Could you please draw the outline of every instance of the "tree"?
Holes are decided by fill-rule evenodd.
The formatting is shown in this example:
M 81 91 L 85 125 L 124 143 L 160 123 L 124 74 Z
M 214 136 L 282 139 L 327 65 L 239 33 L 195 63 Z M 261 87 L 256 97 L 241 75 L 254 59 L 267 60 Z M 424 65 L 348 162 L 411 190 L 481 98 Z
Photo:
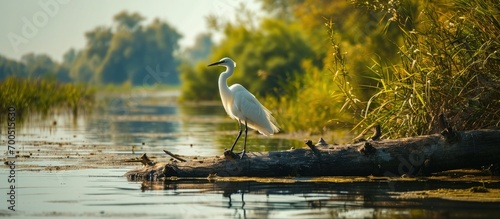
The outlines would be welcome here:
M 116 24 L 116 26 L 118 30 L 135 31 L 138 29 L 140 29 L 141 23 L 144 19 L 144 17 L 136 12 L 134 13 L 128 13 L 127 11 L 123 11 L 114 16 L 114 20 Z
M 196 36 L 195 42 L 193 46 L 188 48 L 183 51 L 183 61 L 187 62 L 192 65 L 194 65 L 200 61 L 205 60 L 209 57 L 212 50 L 212 48 L 214 44 L 210 33 L 202 33 Z
M 26 66 L 23 64 L 14 60 L 12 60 L 0 55 L 0 80 L 5 80 L 8 76 L 13 75 L 15 75 L 21 77 L 25 77 L 27 76 L 26 71 Z
M 127 66 L 130 65 L 129 60 L 132 55 L 132 50 L 131 45 L 132 43 L 133 33 L 126 30 L 119 30 L 115 33 L 114 33 L 109 47 L 106 52 L 106 55 L 102 58 L 104 58 L 97 68 L 95 73 L 100 80 L 100 82 L 105 84 L 109 83 L 113 83 L 117 84 L 124 83 L 128 78 L 128 71 L 133 71 L 133 69 L 128 69 Z
M 102 61 L 102 59 L 95 55 L 88 57 L 86 48 L 85 50 L 80 51 L 76 54 L 75 58 L 69 68 L 69 73 L 70 77 L 73 81 L 80 82 L 92 83 L 96 84 L 100 82 L 99 76 L 95 73 L 97 67 Z
M 302 63 L 314 56 L 312 50 L 299 31 L 288 25 L 285 22 L 273 19 L 264 19 L 256 30 L 251 26 L 246 26 L 244 21 L 240 24 L 227 23 L 224 26 L 223 32 L 225 37 L 220 44 L 213 47 L 212 54 L 209 59 L 191 69 L 186 65 L 181 68 L 183 83 L 183 98 L 188 99 L 201 99 L 205 98 L 214 99 L 218 99 L 218 93 L 216 87 L 217 75 L 221 72 L 221 68 L 216 71 L 206 69 L 206 64 L 218 60 L 223 57 L 230 57 L 237 62 L 236 73 L 229 79 L 229 83 L 239 83 L 246 87 L 253 93 L 261 96 L 283 92 L 280 88 L 280 84 L 293 79 L 294 74 L 303 74 Z M 205 87 L 208 83 L 215 84 L 214 92 L 209 92 L 210 98 L 205 94 L 196 94 L 196 89 L 206 89 L 214 87 L 212 85 Z M 213 80 L 205 83 L 206 79 Z
M 110 27 L 102 26 L 97 27 L 85 34 L 87 41 L 86 47 L 80 52 L 72 56 L 72 63 L 70 71 L 71 78 L 78 81 L 92 82 L 105 84 L 110 83 L 118 84 L 128 82 L 134 85 L 143 85 L 146 83 L 157 83 L 178 84 L 179 81 L 177 69 L 178 63 L 174 55 L 179 49 L 178 41 L 182 37 L 175 29 L 167 23 L 158 19 L 146 26 L 141 23 L 145 20 L 140 14 L 123 11 L 114 16 L 114 28 Z
M 401 40 L 401 31 L 394 25 L 380 25 L 390 19 L 390 10 L 384 11 L 376 11 L 360 8 L 348 1 L 302 0 L 304 1 L 296 1 L 289 6 L 296 20 L 304 31 L 307 39 L 316 52 L 317 58 L 322 59 L 325 70 L 331 67 L 334 51 L 332 47 L 328 46 L 328 40 L 331 36 L 324 24 L 328 24 L 336 34 L 336 37 L 341 40 L 340 44 L 347 55 L 348 53 L 349 60 L 346 67 L 353 73 L 349 75 L 353 84 L 357 89 L 353 90 L 361 99 L 367 100 L 372 96 L 374 91 L 370 87 L 375 86 L 375 82 L 371 78 L 376 76 L 369 67 L 373 65 L 373 60 L 390 63 L 399 61 L 398 48 L 396 44 Z M 416 3 L 412 8 L 415 12 L 419 8 Z M 270 4 L 268 0 L 263 0 L 264 6 Z
M 102 84 L 112 83 L 117 84 L 129 82 L 135 85 L 142 85 L 156 83 L 179 84 L 179 79 L 177 68 L 179 62 L 175 55 L 179 49 L 178 42 L 182 36 L 167 22 L 156 19 L 146 26 L 142 24 L 144 17 L 138 13 L 130 13 L 124 10 L 113 17 L 114 27 L 98 26 L 85 33 L 86 43 L 85 47 L 79 51 L 72 48 L 64 54 L 62 63 L 56 63 L 48 56 L 43 54 L 39 55 L 31 53 L 24 55 L 19 63 L 0 57 L 0 80 L 13 73 L 23 76 L 34 77 L 48 77 L 63 81 L 71 81 Z
M 178 42 L 182 36 L 169 24 L 158 19 L 155 19 L 151 24 L 147 26 L 141 36 L 145 39 L 137 42 L 144 42 L 144 46 L 136 44 L 137 55 L 142 56 L 141 59 L 137 57 L 137 60 L 142 60 L 142 63 L 141 70 L 136 72 L 132 78 L 133 84 L 140 84 L 145 82 L 145 70 L 150 77 L 154 77 L 149 69 L 155 69 L 156 78 L 155 79 L 157 83 L 177 84 L 180 82 L 177 69 L 178 61 L 174 55 L 178 52 L 179 48 Z
M 85 33 L 86 41 L 87 39 L 86 52 L 86 56 L 91 58 L 92 56 L 96 56 L 101 59 L 104 58 L 110 46 L 112 38 L 114 33 L 112 31 L 110 27 L 102 26 L 98 26 L 92 30 Z
M 42 54 L 36 55 L 32 53 L 24 54 L 21 58 L 21 63 L 23 63 L 26 67 L 26 72 L 28 77 L 39 77 L 49 73 L 54 74 L 54 71 L 56 67 L 56 63 L 47 55 L 46 54 Z

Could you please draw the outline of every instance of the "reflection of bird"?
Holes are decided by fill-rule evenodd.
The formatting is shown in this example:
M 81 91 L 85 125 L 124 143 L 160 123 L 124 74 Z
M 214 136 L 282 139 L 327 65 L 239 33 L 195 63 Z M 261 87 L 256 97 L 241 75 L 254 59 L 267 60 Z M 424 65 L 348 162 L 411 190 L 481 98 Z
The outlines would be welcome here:
M 226 80 L 233 74 L 236 64 L 232 59 L 225 57 L 219 61 L 209 65 L 210 66 L 225 66 L 227 70 L 221 73 L 218 80 L 218 84 L 221 98 L 224 108 L 229 116 L 233 119 L 238 120 L 239 132 L 230 150 L 232 152 L 236 144 L 242 133 L 242 124 L 245 124 L 245 134 L 244 147 L 241 158 L 244 156 L 246 148 L 247 131 L 248 127 L 256 130 L 265 135 L 271 135 L 279 131 L 279 128 L 276 121 L 269 110 L 264 107 L 249 91 L 239 84 L 233 84 L 232 86 L 228 87 Z

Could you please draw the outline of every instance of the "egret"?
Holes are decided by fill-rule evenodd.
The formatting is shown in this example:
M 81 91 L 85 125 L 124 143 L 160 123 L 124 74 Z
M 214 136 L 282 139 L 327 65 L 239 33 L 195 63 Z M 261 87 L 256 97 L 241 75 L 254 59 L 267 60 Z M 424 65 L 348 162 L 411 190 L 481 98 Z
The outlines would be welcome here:
M 267 136 L 278 132 L 279 128 L 277 123 L 271 112 L 260 103 L 256 98 L 256 97 L 240 84 L 234 84 L 228 87 L 227 83 L 227 79 L 233 74 L 236 64 L 232 59 L 225 57 L 219 61 L 211 64 L 209 66 L 225 66 L 227 70 L 221 73 L 218 80 L 219 91 L 223 106 L 228 115 L 233 119 L 238 120 L 239 132 L 230 150 L 232 152 L 242 133 L 242 126 L 244 123 L 245 131 L 244 147 L 240 159 L 242 159 L 245 154 L 248 128 L 249 127 L 258 131 L 262 134 Z

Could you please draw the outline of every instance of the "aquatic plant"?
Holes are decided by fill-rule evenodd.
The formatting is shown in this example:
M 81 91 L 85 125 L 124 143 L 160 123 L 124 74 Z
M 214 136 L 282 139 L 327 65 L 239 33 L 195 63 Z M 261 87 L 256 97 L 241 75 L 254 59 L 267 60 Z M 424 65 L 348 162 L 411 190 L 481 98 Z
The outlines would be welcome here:
M 15 107 L 17 114 L 22 116 L 24 113 L 31 112 L 36 112 L 47 113 L 50 109 L 57 108 L 67 108 L 72 110 L 73 114 L 77 114 L 78 108 L 87 107 L 94 103 L 95 90 L 87 85 L 81 84 L 59 83 L 54 80 L 50 80 L 38 78 L 21 78 L 13 76 L 9 76 L 4 80 L 0 82 L 0 112 L 7 112 L 9 107 Z

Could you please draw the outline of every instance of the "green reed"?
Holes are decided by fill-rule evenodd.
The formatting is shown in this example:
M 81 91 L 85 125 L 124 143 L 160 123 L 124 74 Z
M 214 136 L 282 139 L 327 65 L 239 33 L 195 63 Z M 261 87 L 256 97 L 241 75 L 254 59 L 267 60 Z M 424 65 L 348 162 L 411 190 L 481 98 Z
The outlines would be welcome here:
M 40 79 L 41 78 L 32 79 L 22 78 L 11 76 L 0 82 L 0 112 L 7 112 L 9 107 L 15 107 L 17 114 L 22 115 L 29 112 L 37 112 L 46 113 L 50 110 L 56 108 L 63 108 L 70 109 L 75 114 L 77 114 L 79 108 L 90 107 L 94 102 L 94 98 L 95 90 L 86 85 L 80 84 L 59 83 L 54 80 Z
M 355 128 L 368 128 L 380 123 L 385 137 L 401 137 L 435 133 L 439 131 L 438 117 L 442 112 L 456 129 L 463 130 L 483 128 L 500 125 L 500 58 L 498 50 L 500 46 L 500 7 L 491 1 L 475 0 L 455 0 L 442 3 L 428 3 L 420 6 L 416 12 L 407 6 L 409 1 L 402 1 L 395 7 L 392 0 L 392 17 L 387 21 L 397 25 L 402 34 L 402 42 L 399 46 L 400 63 L 389 64 L 375 61 L 371 69 L 373 73 L 373 80 L 377 81 L 377 85 L 373 87 L 377 92 L 367 101 L 353 104 L 364 109 L 359 115 L 360 119 Z M 350 95 L 344 91 L 345 96 Z

